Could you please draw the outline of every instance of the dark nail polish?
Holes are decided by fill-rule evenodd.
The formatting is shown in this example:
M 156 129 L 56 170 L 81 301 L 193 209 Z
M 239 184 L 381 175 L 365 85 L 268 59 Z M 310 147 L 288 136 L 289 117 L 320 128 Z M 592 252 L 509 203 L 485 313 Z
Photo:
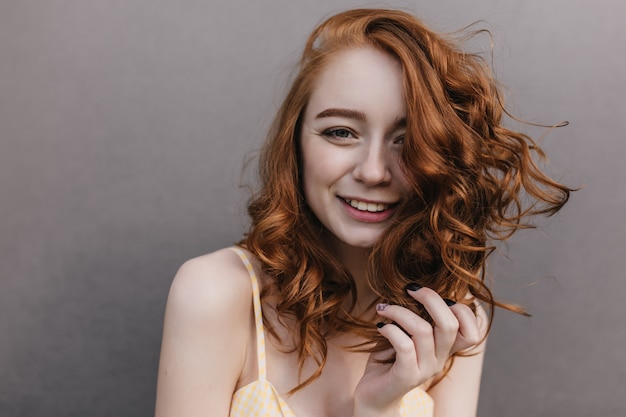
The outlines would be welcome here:
M 448 299 L 444 299 L 445 302 L 448 306 L 452 306 L 456 304 L 456 301 L 455 301 Z
M 408 283 L 405 288 L 409 291 L 417 291 L 421 288 L 423 288 L 419 285 L 414 283 Z
M 385 324 L 384 322 L 383 322 L 379 322 L 376 324 L 377 328 L 381 328 L 386 325 Z

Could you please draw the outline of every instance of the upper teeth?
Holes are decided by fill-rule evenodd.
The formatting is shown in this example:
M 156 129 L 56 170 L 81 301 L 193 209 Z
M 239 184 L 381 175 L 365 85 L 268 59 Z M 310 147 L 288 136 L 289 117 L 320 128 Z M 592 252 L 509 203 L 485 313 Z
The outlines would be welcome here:
M 374 212 L 378 212 L 386 210 L 389 206 L 387 204 L 377 203 L 369 203 L 361 201 L 355 200 L 346 200 L 351 206 L 359 210 L 363 211 Z

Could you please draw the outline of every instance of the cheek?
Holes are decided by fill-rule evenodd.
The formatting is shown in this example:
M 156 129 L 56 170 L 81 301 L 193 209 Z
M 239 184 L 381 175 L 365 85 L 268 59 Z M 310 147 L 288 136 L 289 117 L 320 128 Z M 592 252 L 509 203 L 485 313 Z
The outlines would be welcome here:
M 310 186 L 314 184 L 324 184 L 333 180 L 342 165 L 339 153 L 322 144 L 317 146 L 311 145 L 303 148 L 302 159 L 302 173 L 305 186 Z
M 409 187 L 409 181 L 404 169 L 403 170 L 404 163 L 400 154 L 396 151 L 389 161 L 389 165 L 391 173 L 397 184 L 401 185 L 403 187 Z
M 324 173 L 323 167 L 312 161 L 308 163 L 303 163 L 303 179 L 302 183 L 304 196 L 304 200 L 316 218 L 320 220 L 323 223 L 324 216 L 328 192 L 328 185 L 323 175 Z
M 318 217 L 326 210 L 333 201 L 339 191 L 349 169 L 349 165 L 346 160 L 346 153 L 328 146 L 324 143 L 315 143 L 303 149 L 302 168 L 302 180 L 304 197 L 306 202 Z
M 310 202 L 312 195 L 312 190 L 314 189 L 315 177 L 314 172 L 311 171 L 311 167 L 304 163 L 303 162 L 302 177 L 302 183 L 305 200 L 308 204 Z
M 322 159 L 318 159 L 312 158 L 312 159 L 303 161 L 303 168 L 302 172 L 303 178 L 303 185 L 305 196 L 307 202 L 312 199 L 321 192 L 322 188 L 327 188 L 331 182 L 329 173 L 332 168 L 332 166 Z
M 314 202 L 314 195 L 318 186 L 322 179 L 320 178 L 321 170 L 319 164 L 319 155 L 310 147 L 303 147 L 302 154 L 302 172 L 303 182 L 302 180 L 305 198 L 308 204 L 312 199 Z
M 413 188 L 409 179 L 401 168 L 400 169 L 399 165 L 394 173 L 394 178 L 396 178 L 396 182 L 398 186 L 399 191 L 405 196 L 409 196 L 414 193 Z

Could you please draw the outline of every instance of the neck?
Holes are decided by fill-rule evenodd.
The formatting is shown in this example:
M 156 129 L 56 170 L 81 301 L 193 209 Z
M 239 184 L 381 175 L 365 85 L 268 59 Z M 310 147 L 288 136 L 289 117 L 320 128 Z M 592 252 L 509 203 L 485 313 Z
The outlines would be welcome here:
M 375 298 L 375 295 L 368 284 L 367 277 L 367 273 L 368 259 L 371 252 L 371 248 L 363 248 L 348 246 L 340 242 L 337 242 L 332 246 L 338 258 L 348 270 L 351 274 L 355 282 L 357 293 L 356 307 L 354 313 L 359 315 L 365 311 Z

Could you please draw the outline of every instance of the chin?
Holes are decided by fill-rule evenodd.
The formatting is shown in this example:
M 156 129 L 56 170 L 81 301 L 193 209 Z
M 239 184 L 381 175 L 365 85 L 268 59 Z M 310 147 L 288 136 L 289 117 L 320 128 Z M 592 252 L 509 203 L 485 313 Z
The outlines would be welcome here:
M 338 238 L 339 243 L 350 247 L 362 249 L 372 249 L 380 239 L 380 234 L 375 236 L 359 238 L 355 239 L 354 237 L 350 239 Z

